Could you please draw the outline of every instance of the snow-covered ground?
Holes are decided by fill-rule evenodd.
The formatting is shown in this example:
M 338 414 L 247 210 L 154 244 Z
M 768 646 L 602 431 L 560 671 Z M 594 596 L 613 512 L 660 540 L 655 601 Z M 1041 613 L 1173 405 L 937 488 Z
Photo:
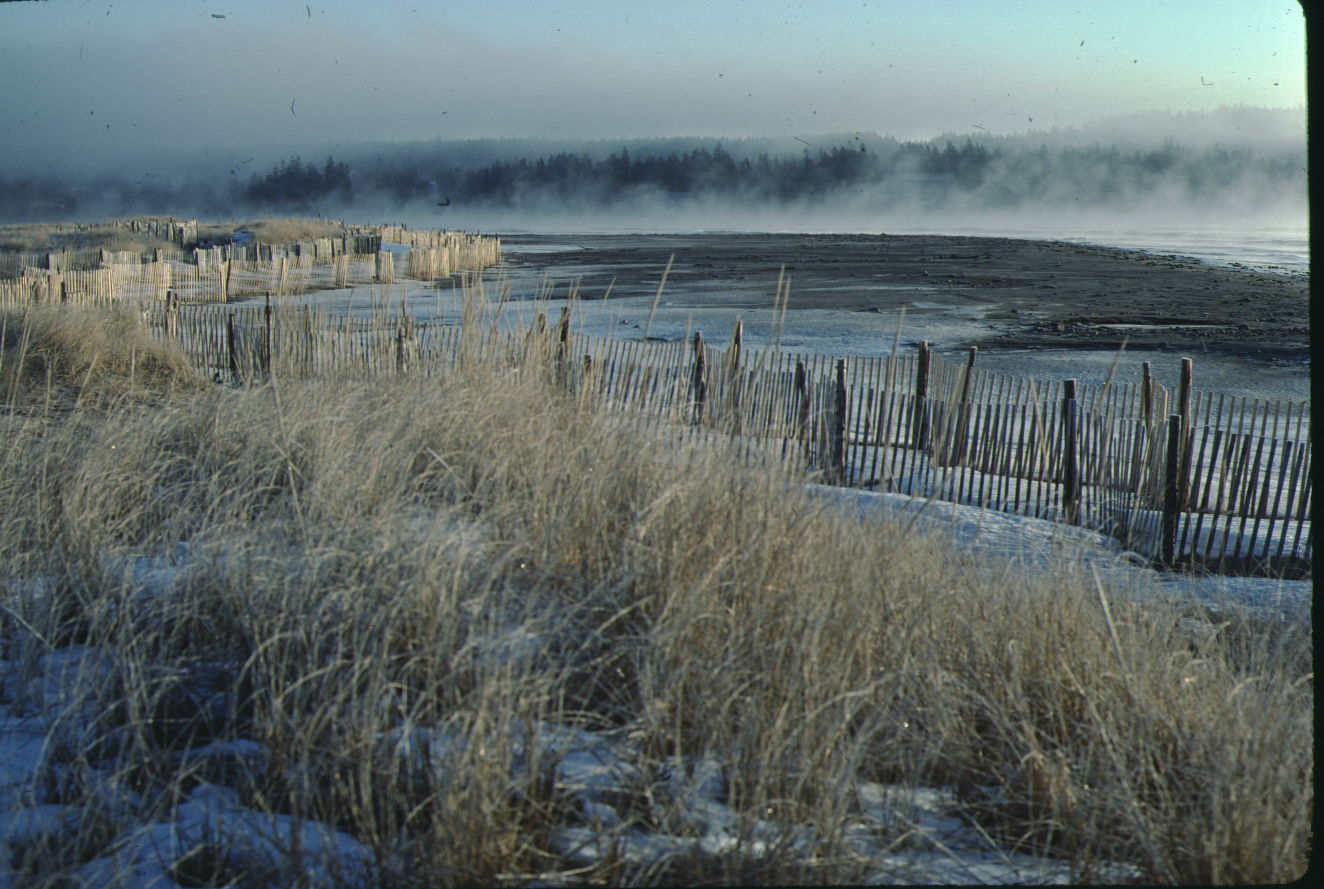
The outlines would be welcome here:
M 865 515 L 913 515 L 933 530 L 947 532 L 956 548 L 1008 557 L 1035 569 L 1063 557 L 1077 560 L 1086 569 L 1098 571 L 1114 590 L 1129 592 L 1142 599 L 1156 594 L 1167 595 L 1179 601 L 1196 600 L 1210 606 L 1235 603 L 1267 613 L 1292 611 L 1312 601 L 1313 582 L 1236 577 L 1195 577 L 1179 574 L 1161 574 L 1148 567 L 1145 560 L 1123 549 L 1115 539 L 1099 533 L 1043 520 L 970 506 L 891 493 L 874 493 L 828 486 L 812 486 L 814 493 Z
M 246 809 L 234 788 L 203 782 L 163 817 L 141 817 L 157 808 L 96 766 L 77 778 L 92 790 L 81 797 L 96 800 L 96 818 L 110 814 L 131 823 L 108 848 L 78 871 L 85 885 L 164 889 L 180 885 L 171 876 L 175 861 L 215 843 L 226 848 L 232 864 L 258 872 L 302 870 L 312 885 L 370 886 L 379 864 L 364 844 L 330 825 Z M 661 775 L 640 776 L 628 744 L 565 725 L 534 726 L 543 755 L 550 754 L 555 788 L 575 799 L 583 818 L 554 832 L 550 845 L 576 866 L 590 866 L 610 854 L 641 866 L 680 854 L 719 855 L 736 845 L 738 817 L 721 801 L 721 768 L 712 760 L 679 761 Z M 1040 520 L 939 501 L 813 485 L 813 495 L 865 517 L 902 515 L 949 539 L 955 550 L 976 556 L 970 564 L 986 563 L 985 553 L 1009 557 L 1031 568 L 1065 557 L 1105 579 L 1115 594 L 1188 596 L 1212 604 L 1236 600 L 1265 611 L 1290 609 L 1311 601 L 1311 583 L 1222 578 L 1158 578 L 1103 535 Z M 99 669 L 100 651 L 75 645 L 48 651 L 31 671 L 0 659 L 0 863 L 0 869 L 44 835 L 76 831 L 85 809 L 60 803 L 61 787 L 74 778 L 61 762 L 62 743 L 94 714 L 84 712 L 74 686 L 83 671 Z M 877 883 L 1064 883 L 1074 878 L 1067 861 L 1002 852 L 977 828 L 955 815 L 955 801 L 947 788 L 886 786 L 863 782 L 853 788 L 860 814 L 848 838 Z M 115 565 L 142 596 L 165 595 L 215 556 L 193 558 L 183 546 L 170 558 L 139 558 Z M 382 735 L 382 752 L 443 770 L 462 742 L 443 727 L 411 726 Z M 685 812 L 674 833 L 626 827 L 613 801 L 639 789 L 641 781 Z M 179 755 L 195 764 L 227 759 L 256 774 L 266 766 L 266 751 L 254 740 L 205 743 Z M 791 831 L 763 821 L 741 826 L 743 848 L 756 850 L 777 844 L 808 845 L 814 841 L 814 825 L 804 824 Z M 514 625 L 483 651 L 496 658 L 528 656 L 541 643 Z M 516 737 L 514 770 L 527 769 L 523 752 L 532 738 Z M 1105 880 L 1137 878 L 1139 874 L 1119 864 Z M 40 594 L 40 582 L 9 583 Z M 0 872 L 0 887 L 11 885 L 13 876 Z

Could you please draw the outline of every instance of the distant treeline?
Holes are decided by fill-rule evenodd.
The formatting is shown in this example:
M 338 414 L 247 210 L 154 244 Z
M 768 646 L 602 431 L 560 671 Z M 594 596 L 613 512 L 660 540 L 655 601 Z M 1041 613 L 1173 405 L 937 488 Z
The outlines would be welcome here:
M 711 196 L 755 204 L 863 194 L 882 202 L 916 199 L 935 204 L 974 197 L 980 205 L 1005 208 L 1070 201 L 1105 205 L 1165 188 L 1184 198 L 1209 197 L 1253 183 L 1268 186 L 1305 181 L 1300 158 L 1256 158 L 1249 149 L 1191 151 L 1169 143 L 1157 149 L 1124 153 L 1109 147 L 1019 150 L 998 148 L 991 151 L 967 139 L 964 146 L 903 143 L 872 150 L 841 145 L 788 157 L 755 156 L 737 159 L 718 143 L 714 148 L 633 158 L 626 147 L 602 160 L 564 153 L 544 158 L 500 161 L 475 169 L 434 166 L 419 161 L 382 163 L 364 177 L 367 188 L 402 202 L 435 196 L 461 202 L 494 203 L 510 207 L 549 198 L 576 204 L 607 205 L 639 196 L 658 195 L 674 200 Z
M 373 170 L 371 186 L 401 201 L 434 195 L 466 202 L 492 202 L 513 207 L 530 198 L 551 198 L 583 204 L 609 205 L 626 198 L 655 194 L 677 200 L 704 195 L 740 198 L 751 202 L 795 200 L 841 188 L 881 182 L 899 171 L 928 175 L 949 174 L 964 184 L 979 185 L 991 158 L 987 151 L 968 142 L 964 148 L 909 145 L 886 156 L 860 148 L 837 146 L 811 154 L 807 147 L 801 157 L 769 157 L 768 153 L 737 159 L 718 142 L 714 147 L 632 158 L 627 147 L 599 161 L 573 153 L 560 153 L 545 158 L 498 161 L 475 170 L 397 162 Z
M 122 207 L 124 212 L 192 213 L 216 218 L 253 211 L 337 211 L 361 202 L 374 206 L 434 202 L 448 206 L 605 208 L 654 199 L 681 204 L 706 198 L 747 205 L 853 199 L 881 208 L 906 202 L 1006 209 L 1067 204 L 1111 207 L 1160 194 L 1173 200 L 1215 200 L 1235 194 L 1262 201 L 1304 190 L 1306 176 L 1303 156 L 1268 156 L 1245 149 L 1190 149 L 1168 142 L 1157 148 L 1124 152 L 1109 146 L 1048 148 L 986 147 L 967 138 L 962 146 L 858 138 L 827 148 L 804 147 L 798 154 L 735 153 L 712 141 L 687 150 L 630 152 L 628 145 L 604 157 L 565 151 L 540 157 L 456 160 L 458 153 L 444 144 L 419 144 L 339 161 L 329 155 L 321 167 L 294 156 L 243 182 L 234 175 L 224 180 L 195 174 L 175 183 L 105 177 L 82 187 L 35 179 L 0 179 L 0 220 L 11 222 L 54 220 Z
M 248 184 L 238 193 L 250 204 L 268 206 L 293 206 L 301 209 L 320 200 L 331 197 L 343 203 L 351 200 L 353 189 L 349 167 L 343 162 L 338 163 L 329 155 L 321 171 L 311 162 L 305 164 L 298 155 L 281 162 L 263 177 L 253 174 Z

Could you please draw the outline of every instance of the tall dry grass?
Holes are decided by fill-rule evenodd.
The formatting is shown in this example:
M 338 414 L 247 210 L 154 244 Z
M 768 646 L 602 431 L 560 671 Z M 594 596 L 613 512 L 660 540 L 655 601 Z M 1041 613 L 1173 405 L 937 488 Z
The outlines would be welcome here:
M 112 251 L 144 252 L 155 249 L 176 249 L 177 245 L 142 231 L 135 232 L 128 226 L 135 219 L 127 218 L 77 226 L 46 224 L 0 226 L 0 252 L 41 252 L 58 251 L 64 248 L 80 250 L 104 249 Z M 260 217 L 241 222 L 234 221 L 198 224 L 199 241 L 229 240 L 237 230 L 251 232 L 263 243 L 280 244 L 343 235 L 346 230 L 342 222 L 320 218 L 290 216 L 286 217 Z M 136 221 L 164 220 L 163 217 L 138 217 Z
M 71 405 L 89 397 L 100 403 L 133 394 L 168 394 L 175 388 L 196 392 L 204 388 L 179 345 L 159 339 L 147 330 L 138 311 L 129 305 L 117 304 L 113 307 L 72 311 L 52 305 L 0 309 L 0 395 L 12 408 L 37 403 Z
M 156 249 L 174 248 L 174 245 L 162 239 L 110 225 L 93 227 L 80 230 L 75 233 L 54 225 L 29 225 L 25 226 L 0 226 L 0 252 L 25 253 L 59 252 L 66 247 L 76 250 L 106 249 L 112 251 L 127 251 L 140 253 Z
M 18 425 L 0 458 L 0 640 L 30 679 L 15 699 L 47 717 L 58 750 L 44 779 L 84 815 L 77 831 L 15 850 L 19 884 L 48 885 L 106 849 L 126 824 L 122 809 L 100 802 L 108 780 L 145 800 L 136 817 L 163 816 L 201 781 L 225 784 L 256 810 L 321 820 L 353 834 L 374 851 L 383 886 L 489 884 L 550 876 L 594 882 L 845 882 L 872 872 L 848 841 L 861 806 L 852 788 L 862 781 L 954 786 L 966 815 L 1005 847 L 1071 859 L 1075 877 L 1089 880 L 1109 860 L 1130 862 L 1155 882 L 1277 882 L 1301 875 L 1309 852 L 1313 791 L 1313 667 L 1308 613 L 1271 624 L 1228 607 L 1213 618 L 1158 599 L 1138 604 L 1114 594 L 1072 563 L 1041 573 L 961 558 L 935 537 L 842 514 L 768 470 L 631 425 L 555 388 L 536 361 L 516 370 L 473 359 L 442 381 L 312 381 L 174 395 L 152 410 L 80 410 L 62 425 Z M 648 868 L 610 857 L 577 873 L 551 850 L 553 830 L 588 818 L 549 771 L 556 754 L 529 736 L 536 723 L 576 726 L 612 737 L 640 776 L 612 800 L 629 828 L 685 834 L 693 828 L 655 776 L 721 768 L 721 797 L 739 816 L 740 847 L 721 857 L 681 856 Z M 59 651 L 89 651 L 73 695 L 44 710 L 38 666 Z M 205 741 L 242 739 L 265 745 L 262 762 L 184 756 Z M 815 831 L 810 850 L 785 841 L 754 855 L 757 819 Z M 149 595 L 126 567 L 134 556 L 176 558 L 181 567 Z M 243 870 L 220 840 L 183 864 L 235 878 Z M 427 752 L 411 758 L 390 754 L 416 735 Z M 904 824 L 876 836 L 883 845 L 906 846 Z
M 234 226 L 233 230 L 249 231 L 261 242 L 275 244 L 287 244 L 299 241 L 341 236 L 346 230 L 342 222 L 306 217 L 262 217 Z
M 80 250 L 104 249 L 114 251 L 143 252 L 158 248 L 175 249 L 177 245 L 142 231 L 134 232 L 128 225 L 134 221 L 131 217 L 97 223 L 76 225 L 60 224 L 39 224 L 0 226 L 0 252 L 57 252 L 65 248 Z M 137 222 L 166 221 L 167 217 L 137 217 Z

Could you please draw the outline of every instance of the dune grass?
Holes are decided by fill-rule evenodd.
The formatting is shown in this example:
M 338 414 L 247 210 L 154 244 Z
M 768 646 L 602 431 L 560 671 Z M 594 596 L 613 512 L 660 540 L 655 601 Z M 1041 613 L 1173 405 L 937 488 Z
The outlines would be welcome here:
M 262 217 L 241 222 L 221 222 L 199 225 L 199 241 L 230 240 L 236 231 L 251 232 L 258 241 L 271 244 L 286 244 L 320 238 L 337 237 L 346 233 L 346 229 L 342 222 L 320 218 L 290 216 L 286 217 Z
M 11 409 L 34 405 L 69 406 L 88 398 L 104 403 L 126 396 L 168 397 L 175 388 L 200 393 L 204 388 L 179 344 L 165 342 L 147 332 L 140 314 L 129 306 L 117 305 L 110 308 L 69 311 L 59 306 L 31 306 L 23 308 L 0 308 L 0 395 Z
M 139 253 L 159 248 L 174 248 L 173 244 L 140 232 L 136 233 L 126 228 L 107 224 L 74 231 L 50 225 L 0 226 L 0 252 L 25 253 L 58 252 L 66 247 L 76 250 L 106 249 L 112 251 L 127 251 Z
M 127 225 L 134 219 L 127 218 L 83 225 L 32 224 L 28 225 L 0 226 L 0 252 L 57 252 L 65 248 L 76 250 L 106 249 L 112 251 L 143 252 L 159 248 L 174 249 L 177 245 L 142 231 L 134 232 Z M 164 221 L 167 217 L 136 217 L 140 221 Z
M 175 249 L 178 245 L 143 232 L 133 232 L 127 224 L 133 220 L 127 218 L 80 226 L 41 224 L 0 226 L 0 252 L 46 252 L 64 249 L 144 252 L 156 249 Z M 241 222 L 234 221 L 198 224 L 199 241 L 229 240 L 236 231 L 250 231 L 263 243 L 284 244 L 305 240 L 343 235 L 347 229 L 340 221 L 309 217 L 288 216 L 284 217 L 260 217 Z M 137 217 L 141 222 L 163 217 Z
M 18 398 L 0 466 L 0 634 L 6 659 L 27 671 L 10 704 L 46 718 L 56 751 L 44 776 L 53 797 L 84 814 L 77 827 L 15 849 L 16 885 L 54 885 L 109 847 L 128 822 L 105 788 L 136 794 L 139 818 L 163 815 L 203 781 L 229 786 L 251 809 L 334 824 L 374 851 L 382 886 L 494 885 L 542 876 L 592 882 L 852 882 L 875 872 L 850 844 L 861 782 L 954 787 L 963 812 L 1005 848 L 1061 857 L 1086 881 L 1108 860 L 1131 863 L 1153 882 L 1281 882 L 1303 874 L 1309 852 L 1313 791 L 1313 665 L 1308 613 L 1272 623 L 1229 607 L 1213 616 L 1156 599 L 1138 606 L 1069 563 L 1039 574 L 958 557 L 936 537 L 838 512 L 770 471 L 642 429 L 556 390 L 535 364 L 516 371 L 473 360 L 442 382 L 282 381 L 256 389 L 193 391 L 164 371 L 150 410 L 129 399 L 85 399 L 59 424 L 27 422 Z M 742 844 L 722 856 L 678 856 L 647 869 L 610 856 L 591 868 L 571 868 L 549 841 L 558 826 L 588 819 L 549 771 L 557 753 L 530 740 L 530 725 L 576 726 L 614 738 L 642 776 L 616 801 L 621 827 L 685 833 L 685 810 L 651 776 L 717 764 L 723 801 L 741 818 Z M 292 880 L 293 870 L 257 874 L 220 838 L 171 865 L 193 879 Z M 105 322 L 72 316 L 41 367 L 69 368 L 72 381 L 89 350 L 105 368 L 124 368 L 124 354 L 81 342 Z M 758 819 L 815 832 L 811 849 L 785 841 L 754 855 L 751 829 Z M 209 741 L 257 741 L 267 753 L 260 765 L 183 754 Z M 124 566 L 139 555 L 176 559 L 180 566 L 150 595 Z M 79 666 L 78 681 L 56 708 L 39 693 L 59 652 Z M 392 755 L 415 730 L 435 740 L 422 760 Z M 901 824 L 874 837 L 881 846 L 907 846 Z M 11 374 L 7 339 L 3 379 L 41 380 L 37 370 Z

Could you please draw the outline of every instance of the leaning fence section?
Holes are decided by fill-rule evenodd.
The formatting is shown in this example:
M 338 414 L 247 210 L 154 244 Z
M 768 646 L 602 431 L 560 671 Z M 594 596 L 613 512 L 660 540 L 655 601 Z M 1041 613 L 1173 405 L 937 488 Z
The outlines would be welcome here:
M 993 373 L 974 367 L 974 350 L 965 365 L 946 361 L 921 344 L 919 355 L 848 359 L 743 349 L 739 324 L 723 349 L 696 335 L 692 343 L 649 344 L 605 339 L 569 339 L 558 346 L 569 365 L 585 376 L 617 408 L 645 415 L 666 414 L 697 434 L 716 435 L 753 454 L 790 459 L 821 481 L 946 500 L 1088 527 L 1108 534 L 1160 565 L 1224 573 L 1309 577 L 1312 537 L 1309 403 L 1232 399 L 1191 389 L 1192 365 L 1186 361 L 1178 387 L 1169 389 L 1153 378 L 1146 363 L 1141 382 L 1084 386 L 1073 380 L 1045 382 Z

